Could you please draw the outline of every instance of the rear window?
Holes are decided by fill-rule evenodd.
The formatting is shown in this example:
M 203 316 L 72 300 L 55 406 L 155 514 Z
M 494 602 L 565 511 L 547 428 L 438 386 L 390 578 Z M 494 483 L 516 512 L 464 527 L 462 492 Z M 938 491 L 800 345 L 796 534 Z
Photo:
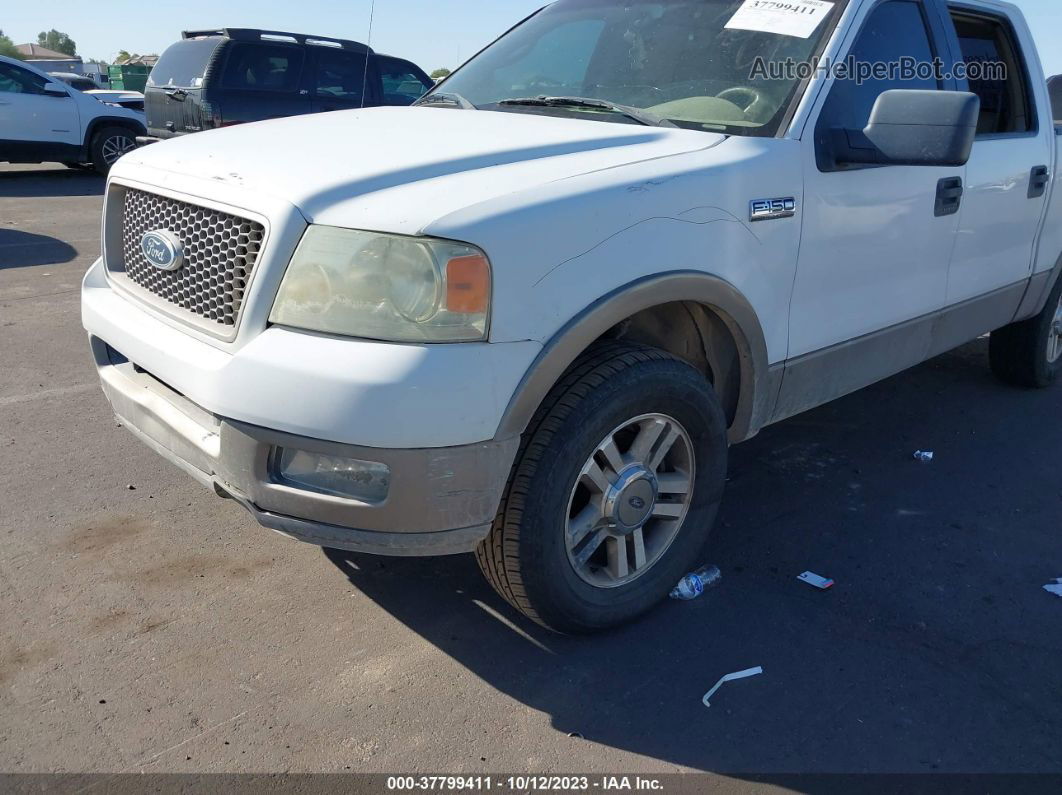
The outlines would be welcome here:
M 183 40 L 172 45 L 165 51 L 151 72 L 148 81 L 148 86 L 161 87 L 198 88 L 202 85 L 207 66 L 214 52 L 223 39 L 219 37 Z
M 239 42 L 232 45 L 229 50 L 222 82 L 223 87 L 227 89 L 266 91 L 294 91 L 299 84 L 303 61 L 303 51 L 299 48 L 277 44 Z

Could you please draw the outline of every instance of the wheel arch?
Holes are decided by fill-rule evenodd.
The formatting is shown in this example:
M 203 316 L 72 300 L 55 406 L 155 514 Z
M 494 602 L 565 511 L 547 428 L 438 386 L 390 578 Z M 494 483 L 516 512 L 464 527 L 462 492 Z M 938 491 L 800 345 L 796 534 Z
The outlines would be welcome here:
M 92 119 L 87 126 L 82 146 L 82 156 L 90 156 L 93 138 L 100 129 L 110 126 L 122 127 L 131 131 L 134 135 L 145 136 L 147 132 L 145 124 L 135 119 L 119 116 L 100 116 Z
M 1037 315 L 1043 310 L 1052 291 L 1062 276 L 1062 254 L 1060 254 L 1053 268 L 1033 275 L 1029 282 L 1024 298 L 1015 316 L 1015 321 L 1021 321 Z
M 563 374 L 590 345 L 603 338 L 629 339 L 655 344 L 699 366 L 708 378 L 722 387 L 720 396 L 728 415 L 730 442 L 738 442 L 752 437 L 768 422 L 772 392 L 765 337 L 754 308 L 735 286 L 719 277 L 695 271 L 677 271 L 643 278 L 622 286 L 588 306 L 549 340 L 523 377 L 502 418 L 496 438 L 502 439 L 523 433 L 539 405 Z M 700 351 L 687 356 L 674 345 L 653 338 L 663 332 L 653 327 L 666 316 L 675 315 L 677 336 L 663 331 L 668 340 L 689 340 L 695 328 Z M 732 346 L 734 379 L 728 375 L 726 346 Z

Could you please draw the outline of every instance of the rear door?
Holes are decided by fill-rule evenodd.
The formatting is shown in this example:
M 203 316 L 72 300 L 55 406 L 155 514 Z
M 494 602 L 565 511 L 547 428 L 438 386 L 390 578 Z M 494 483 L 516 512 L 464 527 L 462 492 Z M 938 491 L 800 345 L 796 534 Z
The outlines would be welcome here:
M 951 305 L 1007 288 L 1015 288 L 1013 302 L 1021 298 L 1020 284 L 1031 275 L 1034 246 L 1045 209 L 1047 187 L 1053 156 L 1054 137 L 1048 109 L 1038 107 L 1032 86 L 1030 67 L 1023 55 L 1023 45 L 1032 46 L 1031 39 L 1024 42 L 1004 15 L 955 5 L 949 8 L 958 47 L 969 72 L 968 89 L 982 99 L 977 138 L 968 165 L 959 227 L 948 283 L 947 304 Z
M 311 103 L 313 112 L 323 112 L 365 107 L 379 104 L 379 76 L 375 68 L 375 61 L 370 50 L 362 51 L 315 46 L 316 66 L 311 92 Z
M 310 112 L 310 101 L 304 79 L 306 68 L 306 48 L 300 45 L 268 41 L 233 41 L 227 45 L 219 88 L 211 78 L 207 97 L 211 104 L 215 105 L 224 125 L 304 114 Z

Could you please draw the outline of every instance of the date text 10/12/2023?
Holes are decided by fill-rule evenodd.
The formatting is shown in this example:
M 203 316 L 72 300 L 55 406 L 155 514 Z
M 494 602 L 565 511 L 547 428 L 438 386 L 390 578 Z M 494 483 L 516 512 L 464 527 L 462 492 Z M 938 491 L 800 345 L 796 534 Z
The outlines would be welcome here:
M 416 776 L 388 776 L 386 788 L 390 792 L 453 792 L 476 791 L 525 792 L 627 791 L 664 791 L 664 784 L 659 778 L 623 775 L 617 776 L 604 775 L 591 777 L 578 775 L 572 776 L 522 775 L 498 776 L 475 775 L 471 776 L 420 775 Z

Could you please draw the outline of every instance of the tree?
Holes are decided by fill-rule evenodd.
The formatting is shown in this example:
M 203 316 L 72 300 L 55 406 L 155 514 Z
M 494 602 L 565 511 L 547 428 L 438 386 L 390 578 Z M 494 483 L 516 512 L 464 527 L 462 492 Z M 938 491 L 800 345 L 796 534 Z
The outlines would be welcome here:
M 38 44 L 43 47 L 65 54 L 72 57 L 76 56 L 76 43 L 65 33 L 55 30 L 54 28 L 47 32 L 40 32 L 38 36 Z
M 5 35 L 1 29 L 0 32 L 0 55 L 13 58 L 20 59 L 24 57 L 16 48 L 11 39 Z
M 452 73 L 450 69 L 444 68 L 438 68 L 430 74 L 431 79 L 439 80 L 449 76 Z

